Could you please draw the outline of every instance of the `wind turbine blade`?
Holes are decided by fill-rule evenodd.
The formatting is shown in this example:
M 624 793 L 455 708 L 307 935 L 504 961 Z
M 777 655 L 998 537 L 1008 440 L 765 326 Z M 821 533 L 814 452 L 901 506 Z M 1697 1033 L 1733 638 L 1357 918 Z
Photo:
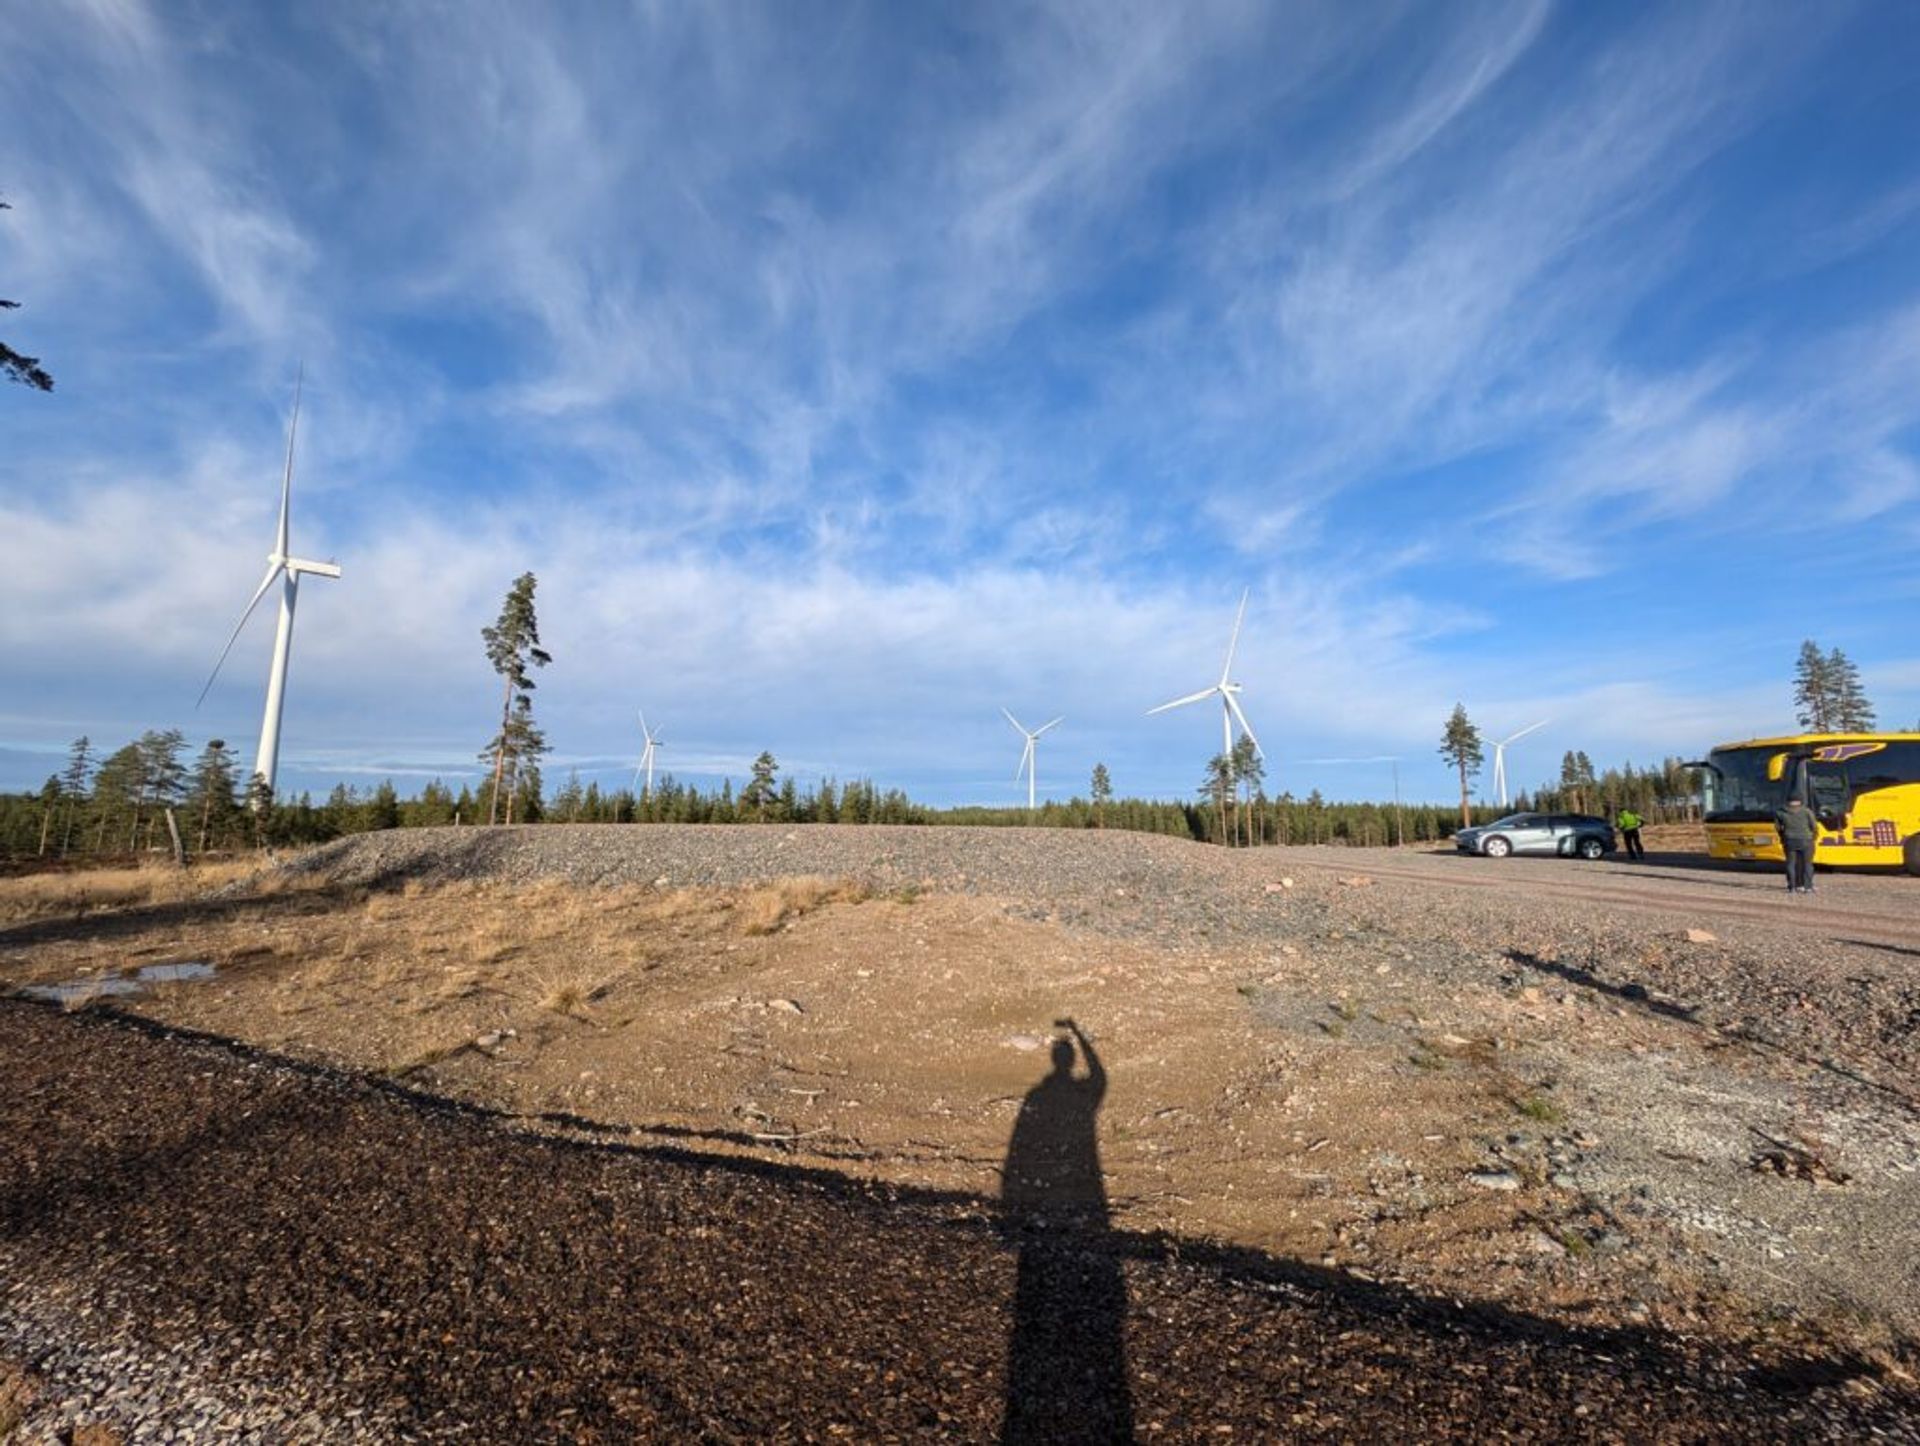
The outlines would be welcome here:
M 1027 768 L 1032 755 L 1033 745 L 1031 738 L 1029 738 L 1013 776 L 1014 781 L 1018 781 L 1023 773 Z
M 1547 725 L 1552 720 L 1543 720 L 1521 730 L 1502 741 L 1501 746 L 1503 747 L 1510 744 Z
M 289 530 L 290 492 L 295 450 L 295 443 L 304 377 L 304 363 L 302 363 L 297 376 L 294 404 L 289 430 L 288 450 L 283 478 L 283 488 L 277 534 L 277 557 L 286 558 L 290 551 Z
M 1045 724 L 1032 735 L 1036 739 L 1047 731 L 1064 721 L 1063 716 L 1056 718 Z
M 203 702 L 237 639 L 255 608 L 282 570 L 282 563 L 271 562 L 259 586 L 247 605 L 221 653 L 195 705 L 196 709 Z
M 1011 713 L 1003 706 L 1001 710 L 1012 726 L 1024 736 L 1027 736 L 1027 731 Z
M 1236 617 L 1221 681 L 1224 685 L 1228 681 L 1239 634 L 1241 629 L 1250 589 L 1245 589 Z
M 651 734 L 646 723 L 643 710 L 637 710 L 637 714 L 644 736 L 651 738 Z
M 1183 697 L 1147 710 L 1147 717 L 1178 707 L 1205 700 L 1220 692 L 1219 688 L 1215 686 Z
M 1226 703 L 1248 738 L 1252 740 L 1257 754 L 1264 758 L 1264 752 L 1245 714 L 1234 695 L 1229 692 L 1224 694 Z

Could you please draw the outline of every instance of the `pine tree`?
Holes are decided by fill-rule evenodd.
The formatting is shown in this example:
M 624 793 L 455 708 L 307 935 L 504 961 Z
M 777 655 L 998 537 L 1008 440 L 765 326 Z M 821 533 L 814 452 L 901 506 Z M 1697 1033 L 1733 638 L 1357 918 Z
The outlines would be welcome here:
M 1828 655 L 1824 664 L 1829 687 L 1832 732 L 1871 732 L 1875 726 L 1876 714 L 1864 691 L 1858 667 L 1836 646 Z
M 500 730 L 481 758 L 491 757 L 494 766 L 488 824 L 497 823 L 502 789 L 510 757 L 517 762 L 521 755 L 514 750 L 536 744 L 544 751 L 544 740 L 532 725 L 530 693 L 535 686 L 529 669 L 549 665 L 552 656 L 540 646 L 534 598 L 538 580 L 530 571 L 517 579 L 509 590 L 496 623 L 481 630 L 489 662 L 503 680 L 504 690 Z M 519 791 L 508 793 L 511 800 Z M 512 804 L 508 810 L 511 823 Z
M 54 820 L 59 813 L 62 799 L 61 778 L 57 775 L 50 775 L 44 783 L 38 798 L 41 808 L 41 820 L 37 851 L 39 856 L 44 856 L 48 847 Z
M 80 808 L 88 799 L 92 785 L 93 759 L 89 737 L 83 735 L 70 746 L 68 763 L 60 778 L 64 805 L 64 815 L 61 856 L 65 857 L 70 847 L 76 817 Z
M 570 771 L 568 781 L 556 795 L 553 804 L 553 812 L 558 822 L 580 822 L 586 810 L 586 797 L 576 771 Z
M 1834 731 L 1834 692 L 1829 660 L 1823 657 L 1813 639 L 1803 641 L 1796 664 L 1794 679 L 1794 698 L 1797 719 L 1803 730 L 1819 733 Z
M 199 818 L 195 853 L 206 853 L 211 841 L 228 831 L 238 811 L 238 804 L 235 798 L 236 773 L 233 755 L 223 739 L 213 739 L 207 743 L 195 763 L 188 786 L 187 803 Z
M 53 378 L 35 357 L 25 355 L 0 342 L 0 373 L 14 381 L 42 391 L 50 392 L 54 385 Z M 20 303 L 0 298 L 0 309 L 11 310 L 18 309 Z M 0 210 L 12 209 L 8 203 L 0 200 Z
M 1218 837 L 1223 846 L 1230 844 L 1227 828 L 1227 799 L 1231 796 L 1234 786 L 1233 764 L 1230 755 L 1223 753 L 1212 757 L 1208 762 L 1199 793 L 1213 801 L 1217 812 L 1219 826 Z
M 152 832 L 162 811 L 178 800 L 185 781 L 186 769 L 180 758 L 185 744 L 184 736 L 179 729 L 150 730 L 142 735 L 136 745 L 142 771 L 141 804 L 150 805 L 154 811 L 148 819 L 150 845 Z M 141 811 L 136 805 L 133 829 L 133 843 L 137 842 Z
M 1256 744 L 1250 735 L 1243 734 L 1232 747 L 1231 761 L 1235 783 L 1244 801 L 1241 832 L 1248 846 L 1254 842 L 1253 800 L 1264 782 L 1264 764 Z
M 1457 768 L 1460 782 L 1460 803 L 1462 827 L 1471 826 L 1469 778 L 1478 774 L 1484 760 L 1484 750 L 1479 730 L 1471 722 L 1462 704 L 1457 703 L 1445 726 L 1439 753 Z
M 763 751 L 753 763 L 751 780 L 740 796 L 740 806 L 754 810 L 757 821 L 764 822 L 769 806 L 775 801 L 777 762 L 770 751 Z
M 144 784 L 144 771 L 140 751 L 136 744 L 129 743 L 106 758 L 99 767 L 93 782 L 93 802 L 98 827 L 94 847 L 96 853 L 104 850 L 108 829 L 124 815 L 136 815 Z
M 368 803 L 365 816 L 367 827 L 372 830 L 394 829 L 400 827 L 400 809 L 396 792 L 391 780 L 383 780 L 375 789 Z
M 1104 762 L 1097 762 L 1092 770 L 1090 790 L 1096 828 L 1104 828 L 1105 810 L 1112 799 L 1113 793 L 1109 772 Z
M 253 820 L 256 848 L 266 848 L 274 821 L 273 816 L 276 804 L 273 787 L 268 783 L 263 774 L 256 771 L 249 779 L 245 793 L 246 808 Z

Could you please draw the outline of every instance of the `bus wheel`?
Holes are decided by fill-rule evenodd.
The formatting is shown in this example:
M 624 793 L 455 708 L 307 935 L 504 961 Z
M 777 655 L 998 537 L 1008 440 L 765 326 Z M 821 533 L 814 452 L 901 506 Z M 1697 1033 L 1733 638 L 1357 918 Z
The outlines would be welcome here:
M 1904 846 L 1904 865 L 1907 873 L 1920 878 L 1920 832 L 1908 838 Z

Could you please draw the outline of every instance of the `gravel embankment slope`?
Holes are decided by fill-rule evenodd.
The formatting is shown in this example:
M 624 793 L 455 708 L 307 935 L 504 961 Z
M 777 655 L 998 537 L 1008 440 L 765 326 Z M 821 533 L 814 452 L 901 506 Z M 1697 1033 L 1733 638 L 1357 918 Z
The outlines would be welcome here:
M 1920 1073 L 1920 882 L 1903 877 L 1822 877 L 1818 911 L 1784 896 L 1768 873 L 1701 868 L 1697 858 L 1639 864 L 1483 859 L 1390 850 L 1315 848 L 1229 851 L 1171 838 L 1112 831 L 998 828 L 705 826 L 541 826 L 537 828 L 415 830 L 356 836 L 302 855 L 290 869 L 350 885 L 393 888 L 405 882 L 565 880 L 584 885 L 737 886 L 795 874 L 854 878 L 883 891 L 914 885 L 1007 897 L 1029 916 L 1189 952 L 1307 943 L 1335 969 L 1405 956 L 1436 990 L 1464 983 L 1571 984 L 1823 1060 L 1834 1058 L 1920 1103 L 1906 1083 Z M 1689 944 L 1684 932 L 1698 925 L 1717 937 Z M 1285 874 L 1298 886 L 1275 894 L 1267 886 Z
M 988 1439 L 999 1433 L 1010 1370 L 1050 1409 L 1020 1422 L 1015 1439 L 1108 1439 L 1123 1425 L 1166 1439 L 1396 1439 L 1807 1440 L 1913 1439 L 1912 1399 L 1846 1389 L 1847 1361 L 1782 1371 L 1729 1363 L 1652 1332 L 1577 1334 L 1524 1314 L 1458 1312 L 1448 1303 L 1249 1253 L 1190 1252 L 1115 1233 L 1004 1231 L 979 1199 L 904 1197 L 774 1166 L 740 1166 L 532 1138 L 475 1112 L 417 1100 L 371 1083 L 101 1017 L 0 1000 L 0 1356 L 26 1362 L 43 1388 L 26 1439 L 51 1439 L 91 1412 L 114 1420 L 137 1440 Z

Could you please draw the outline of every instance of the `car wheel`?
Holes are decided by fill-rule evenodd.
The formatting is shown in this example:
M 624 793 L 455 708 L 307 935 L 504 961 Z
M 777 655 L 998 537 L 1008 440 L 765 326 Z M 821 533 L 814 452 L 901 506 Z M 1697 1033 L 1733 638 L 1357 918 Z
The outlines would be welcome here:
M 1512 851 L 1512 844 L 1507 838 L 1496 836 L 1487 840 L 1484 846 L 1484 852 L 1488 857 L 1501 858 L 1508 856 Z
M 1580 839 L 1577 845 L 1577 851 L 1580 857 L 1589 861 L 1601 859 L 1606 849 L 1598 838 L 1589 837 Z
M 1911 875 L 1920 877 L 1920 832 L 1908 838 L 1904 847 L 1904 868 Z

